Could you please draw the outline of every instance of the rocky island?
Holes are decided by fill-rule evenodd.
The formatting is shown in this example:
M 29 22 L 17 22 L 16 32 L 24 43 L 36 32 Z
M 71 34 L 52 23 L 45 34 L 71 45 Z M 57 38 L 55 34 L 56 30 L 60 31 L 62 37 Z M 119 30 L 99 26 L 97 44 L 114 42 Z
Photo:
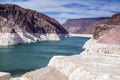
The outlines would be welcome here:
M 84 50 L 80 55 L 64 56 L 54 56 L 50 61 L 47 67 L 33 71 L 29 72 L 25 74 L 20 78 L 17 80 L 120 80 L 120 44 L 119 46 L 120 42 L 119 37 L 120 37 L 119 33 L 120 25 L 120 14 L 115 14 L 107 21 L 102 21 L 105 23 L 100 23 L 96 28 L 92 38 L 86 42 L 86 44 L 82 47 L 85 48 L 85 52 Z
M 63 28 L 63 26 L 58 23 L 60 22 L 58 22 L 54 19 L 48 16 L 33 10 L 23 8 L 17 5 L 9 4 L 0 4 L 0 46 L 12 45 L 17 44 L 24 43 L 28 43 L 40 41 L 49 40 L 59 40 L 69 35 L 66 34 L 68 34 L 67 30 Z

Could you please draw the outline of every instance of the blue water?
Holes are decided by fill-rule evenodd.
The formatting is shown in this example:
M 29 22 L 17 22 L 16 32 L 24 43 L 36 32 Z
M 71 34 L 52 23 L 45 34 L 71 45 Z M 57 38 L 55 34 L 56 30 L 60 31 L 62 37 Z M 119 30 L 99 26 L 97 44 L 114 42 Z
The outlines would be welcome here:
M 35 43 L 27 44 L 23 44 L 17 45 L 6 47 L 0 47 L 0 71 L 4 71 L 9 72 L 13 75 L 11 76 L 19 76 L 26 72 L 40 68 L 46 66 L 51 58 L 56 55 L 69 55 L 78 54 L 84 50 L 82 48 L 83 44 L 90 38 L 76 37 L 69 37 L 71 38 L 66 38 L 60 41 L 46 41 Z

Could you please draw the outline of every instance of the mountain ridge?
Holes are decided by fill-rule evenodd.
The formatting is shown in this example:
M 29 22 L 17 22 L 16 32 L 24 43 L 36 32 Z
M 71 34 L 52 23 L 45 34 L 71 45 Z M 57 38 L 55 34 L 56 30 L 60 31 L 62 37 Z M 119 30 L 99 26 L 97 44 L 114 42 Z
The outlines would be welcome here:
M 98 23 L 98 22 L 102 20 L 109 19 L 109 17 L 99 17 L 95 18 L 87 18 L 73 19 L 68 19 L 63 25 L 68 31 L 69 33 L 74 34 L 92 34 L 93 33 L 95 28 L 94 29 L 94 25 Z

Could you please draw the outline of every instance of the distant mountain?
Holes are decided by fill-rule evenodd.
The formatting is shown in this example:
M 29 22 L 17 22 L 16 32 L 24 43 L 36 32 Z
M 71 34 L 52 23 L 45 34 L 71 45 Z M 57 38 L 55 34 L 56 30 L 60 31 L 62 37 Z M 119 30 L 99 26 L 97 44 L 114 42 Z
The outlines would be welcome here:
M 95 31 L 93 35 L 94 40 L 95 39 L 100 43 L 107 43 L 116 44 L 120 44 L 120 13 L 113 15 L 109 20 L 105 21 L 104 20 L 100 23 L 95 26 L 96 27 Z
M 26 43 L 39 41 L 46 40 L 58 40 L 66 36 L 67 36 L 68 33 L 66 29 L 54 19 L 41 13 L 39 13 L 36 11 L 28 9 L 25 9 L 19 6 L 11 4 L 0 4 L 0 45 L 9 45 L 22 43 Z
M 95 24 L 102 20 L 106 20 L 110 18 L 108 17 L 101 17 L 97 18 L 87 18 L 73 19 L 69 19 L 62 25 L 70 32 L 68 33 L 82 34 L 92 34 L 94 32 L 95 28 L 96 27 L 93 27 Z

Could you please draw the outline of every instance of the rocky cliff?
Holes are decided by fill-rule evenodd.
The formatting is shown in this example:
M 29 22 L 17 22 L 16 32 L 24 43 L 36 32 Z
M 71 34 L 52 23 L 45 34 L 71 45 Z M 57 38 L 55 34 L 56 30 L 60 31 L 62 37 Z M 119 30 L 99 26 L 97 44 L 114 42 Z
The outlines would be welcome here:
M 108 17 L 101 17 L 99 18 L 88 18 L 74 19 L 69 19 L 62 25 L 70 32 L 68 33 L 75 34 L 92 34 L 94 32 L 95 28 L 95 26 L 94 25 L 103 20 L 107 20 L 110 18 Z
M 115 44 L 120 44 L 120 13 L 114 15 L 109 19 L 111 20 L 101 22 L 100 24 L 96 25 L 96 27 L 95 31 L 93 35 L 94 40 L 95 39 L 100 43 Z
M 25 9 L 17 5 L 11 4 L 0 4 L 0 45 L 10 45 L 22 43 L 26 43 L 39 41 L 46 40 L 58 40 L 66 36 L 67 36 L 68 33 L 66 29 L 64 29 L 62 25 L 58 24 L 60 23 L 58 22 L 54 19 L 50 17 L 36 11 L 28 9 Z

